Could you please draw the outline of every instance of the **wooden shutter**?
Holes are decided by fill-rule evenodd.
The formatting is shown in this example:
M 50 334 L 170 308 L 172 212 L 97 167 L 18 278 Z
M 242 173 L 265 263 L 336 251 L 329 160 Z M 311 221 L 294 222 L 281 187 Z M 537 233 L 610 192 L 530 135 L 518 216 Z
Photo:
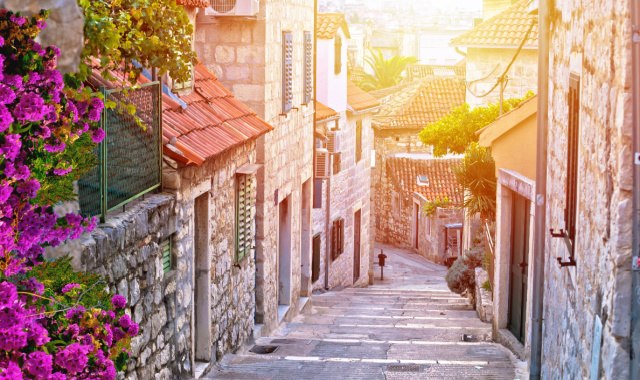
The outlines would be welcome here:
M 285 31 L 283 34 L 283 45 L 282 50 L 283 54 L 282 65 L 283 69 L 282 76 L 282 89 L 283 113 L 289 112 L 293 107 L 293 36 L 292 32 Z
M 330 159 L 329 152 L 325 149 L 316 149 L 315 166 L 315 178 L 320 178 L 320 179 L 329 177 L 329 164 Z
M 355 160 L 357 164 L 362 158 L 362 120 L 357 120 L 356 123 L 356 139 L 355 156 Z
M 311 102 L 313 89 L 313 46 L 312 33 L 309 31 L 304 31 L 304 77 L 303 100 L 303 104 L 308 104 Z
M 342 40 L 340 36 L 341 35 L 336 35 L 334 42 L 334 70 L 335 74 L 340 74 L 342 66 Z
M 573 240 L 575 238 L 576 222 L 577 200 L 577 183 L 578 161 L 579 129 L 580 95 L 579 91 L 580 85 L 580 80 L 579 76 L 572 73 L 570 76 L 570 84 L 568 98 L 568 139 L 567 162 L 566 198 L 565 219 L 565 229 L 569 239 Z
M 341 153 L 335 153 L 333 154 L 332 154 L 333 174 L 336 174 L 340 172 L 341 170 Z
M 344 252 L 344 219 L 339 219 L 338 223 L 339 227 L 339 231 L 338 236 L 339 241 L 338 248 L 339 248 L 338 253 L 341 254 Z
M 314 181 L 313 205 L 313 209 L 318 209 L 322 208 L 322 200 L 323 196 L 322 192 L 323 188 L 323 180 L 321 179 L 315 178 Z
M 337 240 L 338 230 L 337 221 L 332 222 L 331 233 L 331 245 L 330 249 L 331 255 L 331 260 L 333 261 L 337 258 L 338 246 L 338 238 Z
M 253 222 L 252 207 L 254 203 L 253 180 L 252 175 L 238 174 L 236 178 L 237 187 L 236 192 L 236 261 L 241 261 L 251 250 L 253 242 L 253 230 L 252 226 Z
M 173 262 L 171 250 L 172 246 L 171 237 L 161 242 L 160 247 L 162 255 L 163 272 L 166 273 L 173 269 Z

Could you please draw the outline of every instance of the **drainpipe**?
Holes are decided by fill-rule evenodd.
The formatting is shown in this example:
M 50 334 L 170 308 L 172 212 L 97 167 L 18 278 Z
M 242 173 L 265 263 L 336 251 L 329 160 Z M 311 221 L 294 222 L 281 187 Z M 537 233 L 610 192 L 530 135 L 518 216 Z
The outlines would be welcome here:
M 547 156 L 548 107 L 549 69 L 549 13 L 551 0 L 540 0 L 538 11 L 539 20 L 538 67 L 538 95 L 537 130 L 536 177 L 535 213 L 534 226 L 533 267 L 532 323 L 530 369 L 530 379 L 540 379 L 541 373 L 542 351 L 542 336 L 544 301 L 544 280 L 545 258 L 546 227 L 545 223 L 546 215 Z
M 636 0 L 630 0 L 630 8 L 632 20 L 632 79 L 633 137 L 634 166 L 633 171 L 633 244 L 632 248 L 633 254 L 631 300 L 632 304 L 631 327 L 631 342 L 630 379 L 635 380 L 640 380 L 640 298 L 638 294 L 640 287 L 640 208 L 640 87 L 640 2 Z

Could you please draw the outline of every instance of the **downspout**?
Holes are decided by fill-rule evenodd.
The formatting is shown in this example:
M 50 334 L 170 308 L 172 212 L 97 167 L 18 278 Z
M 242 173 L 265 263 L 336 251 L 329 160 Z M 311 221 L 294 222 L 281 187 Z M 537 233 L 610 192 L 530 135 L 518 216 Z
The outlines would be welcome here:
M 640 380 L 640 299 L 637 295 L 640 288 L 640 194 L 640 82 L 640 2 L 636 0 L 630 0 L 630 9 L 632 20 L 632 96 L 633 122 L 632 134 L 634 158 L 633 179 L 633 220 L 632 275 L 631 303 L 632 301 L 631 327 L 630 380 Z
M 538 65 L 538 94 L 537 127 L 536 180 L 533 255 L 533 273 L 531 353 L 530 362 L 530 379 L 541 379 L 543 314 L 544 310 L 544 283 L 546 228 L 546 197 L 547 175 L 547 149 L 548 129 L 549 49 L 550 27 L 549 13 L 551 0 L 540 0 L 538 11 L 539 22 Z

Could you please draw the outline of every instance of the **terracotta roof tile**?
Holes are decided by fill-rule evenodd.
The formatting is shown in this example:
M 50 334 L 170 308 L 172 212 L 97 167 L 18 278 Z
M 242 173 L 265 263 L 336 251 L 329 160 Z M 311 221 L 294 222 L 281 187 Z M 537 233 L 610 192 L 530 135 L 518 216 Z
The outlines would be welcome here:
M 344 14 L 340 13 L 317 13 L 317 22 L 316 37 L 322 39 L 333 39 L 336 35 L 337 31 L 341 28 L 347 38 L 350 38 L 350 34 L 348 29 L 348 25 L 345 18 Z
M 534 25 L 523 48 L 537 49 L 538 43 L 538 20 L 537 15 L 530 14 L 528 7 L 532 0 L 521 0 L 504 11 L 484 21 L 473 29 L 462 34 L 452 39 L 450 44 L 453 46 L 517 48 L 525 37 L 532 24 Z
M 193 7 L 204 8 L 205 8 L 210 6 L 210 2 L 207 0 L 176 0 L 176 3 L 180 5 Z
M 455 166 L 461 162 L 461 158 L 419 158 L 397 157 L 393 156 L 386 159 L 386 172 L 396 190 L 397 191 L 412 194 L 415 192 L 420 194 L 430 201 L 440 198 L 447 197 L 455 206 L 459 206 L 463 204 L 464 196 L 464 191 L 455 178 L 454 170 Z M 418 183 L 418 176 L 425 176 L 428 183 L 426 186 Z
M 320 102 L 316 101 L 315 104 L 316 121 L 320 121 L 328 119 L 334 117 L 339 115 L 336 111 Z
M 350 108 L 357 112 L 377 107 L 380 105 L 380 102 L 374 97 L 368 93 L 361 89 L 351 81 L 349 80 L 347 84 L 347 102 Z
M 435 65 L 413 64 L 408 67 L 407 72 L 408 79 L 411 80 L 440 77 L 459 77 L 464 78 L 466 75 L 466 65 Z
M 462 105 L 465 101 L 466 89 L 463 78 L 453 78 L 440 78 L 418 81 L 404 87 L 400 87 L 398 91 L 381 99 L 381 108 L 379 112 L 374 118 L 374 123 L 377 128 L 386 129 L 422 129 L 428 124 L 436 121 L 451 112 L 453 108 Z

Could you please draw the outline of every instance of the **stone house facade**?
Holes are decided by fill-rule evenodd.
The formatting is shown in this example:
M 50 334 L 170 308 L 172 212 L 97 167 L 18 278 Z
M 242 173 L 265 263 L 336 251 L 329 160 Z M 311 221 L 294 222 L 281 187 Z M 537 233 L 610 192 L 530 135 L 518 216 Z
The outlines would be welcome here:
M 531 348 L 531 337 L 532 287 L 529 280 L 533 274 L 533 239 L 534 235 L 537 122 L 537 97 L 533 97 L 479 131 L 479 145 L 490 147 L 496 166 L 497 188 L 494 264 L 493 295 L 493 334 L 495 340 L 510 348 L 522 359 L 530 356 Z
M 523 97 L 527 92 L 536 90 L 537 80 L 537 48 L 538 26 L 537 16 L 529 14 L 528 8 L 531 0 L 519 0 L 504 10 L 509 1 L 504 0 L 498 1 L 485 1 L 483 5 L 488 15 L 494 14 L 485 20 L 470 31 L 463 33 L 451 40 L 451 45 L 458 48 L 466 48 L 466 81 L 468 85 L 465 101 L 473 107 L 486 105 L 490 103 L 499 103 L 501 96 L 501 88 L 504 99 Z M 498 84 L 499 79 L 504 73 L 506 80 L 505 85 Z M 517 51 L 522 43 L 522 50 Z
M 463 202 L 463 192 L 454 175 L 454 167 L 460 163 L 460 157 L 435 158 L 429 154 L 409 153 L 400 153 L 386 157 L 385 170 L 380 179 L 379 194 L 380 203 L 377 203 L 376 216 L 380 222 L 376 237 L 376 241 L 410 249 L 435 262 L 444 263 L 447 257 L 459 255 L 462 215 L 460 208 Z M 424 207 L 427 203 L 446 199 L 450 200 L 448 204 L 434 208 L 433 212 L 427 212 Z
M 566 0 L 556 0 L 550 11 L 550 25 L 549 84 L 538 90 L 548 92 L 548 116 L 546 229 L 570 231 L 568 238 L 573 244 L 573 256 L 564 239 L 546 235 L 545 252 L 542 377 L 623 379 L 630 378 L 632 274 L 631 270 L 633 165 L 632 132 L 634 127 L 632 117 L 632 47 L 631 2 L 619 1 L 578 3 Z M 576 264 L 561 267 L 558 260 Z
M 256 14 L 244 17 L 210 16 L 201 10 L 198 14 L 195 43 L 199 58 L 235 96 L 257 112 L 259 116 L 273 126 L 274 130 L 257 140 L 256 162 L 263 166 L 257 171 L 256 299 L 255 321 L 265 333 L 274 329 L 283 319 L 295 315 L 304 304 L 310 293 L 311 213 L 313 150 L 313 121 L 314 109 L 312 99 L 314 4 L 313 0 L 261 0 Z
M 315 168 L 314 181 L 312 265 L 312 280 L 314 289 L 329 289 L 341 286 L 362 286 L 369 283 L 369 273 L 373 248 L 371 241 L 371 208 L 370 204 L 371 178 L 370 160 L 373 143 L 373 133 L 371 127 L 371 114 L 378 106 L 377 100 L 347 80 L 347 51 L 349 32 L 343 13 L 321 13 L 317 16 L 316 95 L 317 99 Z

